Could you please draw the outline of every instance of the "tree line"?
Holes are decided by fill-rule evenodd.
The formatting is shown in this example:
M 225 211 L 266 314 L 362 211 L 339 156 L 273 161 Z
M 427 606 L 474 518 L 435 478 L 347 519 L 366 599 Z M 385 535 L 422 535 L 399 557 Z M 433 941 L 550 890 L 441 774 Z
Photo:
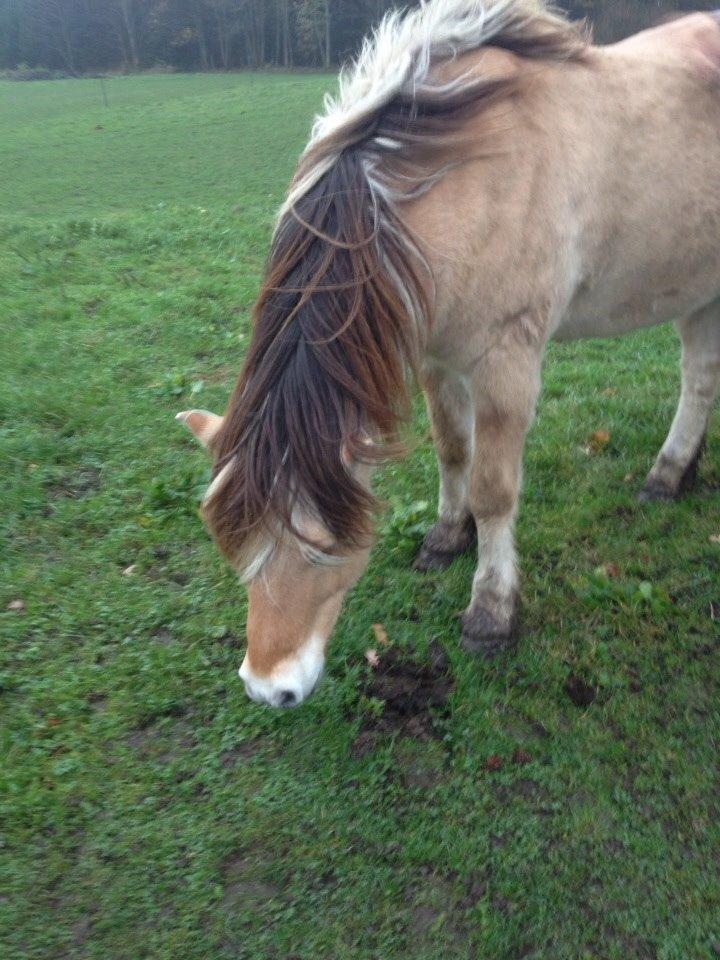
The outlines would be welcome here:
M 274 67 L 333 67 L 356 49 L 360 39 L 392 6 L 413 6 L 412 0 L 187 0 L 0 0 L 0 69 L 44 68 L 74 75 L 97 71 L 133 71 L 161 66 L 182 70 L 220 70 Z M 598 40 L 613 40 L 657 20 L 665 12 L 704 5 L 692 0 L 567 0 L 563 5 L 575 16 L 587 16 L 595 23 Z

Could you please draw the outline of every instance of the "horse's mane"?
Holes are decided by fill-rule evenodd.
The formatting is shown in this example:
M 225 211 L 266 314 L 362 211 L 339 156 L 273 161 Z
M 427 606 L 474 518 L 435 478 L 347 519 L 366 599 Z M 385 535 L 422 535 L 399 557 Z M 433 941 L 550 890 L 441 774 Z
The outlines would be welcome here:
M 236 564 L 257 569 L 256 556 L 263 543 L 287 530 L 294 531 L 298 510 L 320 522 L 340 546 L 354 546 L 367 537 L 374 503 L 372 495 L 349 471 L 352 459 L 368 461 L 388 454 L 407 408 L 407 387 L 429 319 L 426 266 L 398 212 L 402 202 L 432 186 L 444 169 L 431 161 L 466 117 L 510 92 L 514 81 L 461 73 L 452 80 L 438 79 L 438 65 L 488 44 L 531 58 L 566 59 L 581 56 L 587 43 L 582 30 L 538 0 L 429 0 L 408 14 L 390 13 L 363 47 L 355 63 L 341 73 L 337 98 L 327 98 L 280 212 L 260 295 L 254 310 L 253 336 L 246 361 L 214 445 L 216 485 L 203 507 L 206 520 L 221 549 Z

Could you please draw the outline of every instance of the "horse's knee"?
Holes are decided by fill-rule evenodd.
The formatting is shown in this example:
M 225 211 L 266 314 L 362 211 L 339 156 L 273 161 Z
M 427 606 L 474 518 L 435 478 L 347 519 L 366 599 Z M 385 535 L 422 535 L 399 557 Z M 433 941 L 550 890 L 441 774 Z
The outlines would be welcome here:
M 469 497 L 469 507 L 478 524 L 496 521 L 513 515 L 518 495 L 518 485 L 501 471 L 493 469 L 483 471 L 482 478 L 474 477 L 470 486 Z

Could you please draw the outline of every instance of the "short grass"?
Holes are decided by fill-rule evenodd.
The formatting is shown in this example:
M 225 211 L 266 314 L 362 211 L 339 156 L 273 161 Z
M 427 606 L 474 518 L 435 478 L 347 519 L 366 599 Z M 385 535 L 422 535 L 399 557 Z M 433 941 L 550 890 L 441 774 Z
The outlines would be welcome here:
M 473 564 L 464 558 L 443 575 L 419 576 L 409 569 L 421 526 L 431 522 L 436 476 L 424 416 L 416 416 L 417 445 L 408 460 L 385 470 L 378 485 L 389 505 L 371 567 L 348 603 L 331 648 L 327 676 L 314 698 L 297 711 L 278 714 L 247 702 L 236 674 L 243 650 L 244 594 L 211 546 L 195 513 L 208 463 L 171 416 L 188 403 L 222 410 L 248 342 L 248 310 L 256 292 L 273 215 L 328 79 L 321 76 L 146 76 L 107 81 L 107 108 L 97 80 L 0 86 L 0 452 L 2 550 L 0 588 L 0 954 L 4 960 L 75 958 L 98 960 L 222 960 L 226 958 L 556 960 L 708 960 L 720 953 L 720 799 L 718 773 L 720 629 L 720 482 L 720 430 L 714 422 L 697 492 L 678 505 L 639 506 L 634 497 L 671 421 L 678 389 L 677 347 L 671 330 L 550 349 L 538 422 L 530 437 L 518 538 L 524 573 L 524 630 L 516 655 L 488 666 L 459 650 L 457 614 L 466 604 Z M 360 693 L 373 622 L 383 624 L 392 643 L 421 659 L 434 638 L 445 648 L 456 684 L 436 740 L 386 736 L 362 752 L 352 746 L 371 704 Z M 581 678 L 595 694 L 592 704 L 577 707 L 565 690 L 569 678 Z M 611 440 L 588 454 L 588 435 L 606 430 Z M 613 563 L 609 579 L 595 569 Z

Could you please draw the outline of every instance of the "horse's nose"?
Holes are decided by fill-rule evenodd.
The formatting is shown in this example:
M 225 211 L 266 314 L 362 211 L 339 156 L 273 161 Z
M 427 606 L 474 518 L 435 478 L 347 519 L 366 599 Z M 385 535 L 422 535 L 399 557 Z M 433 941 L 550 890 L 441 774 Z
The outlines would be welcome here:
M 248 682 L 245 682 L 244 685 L 246 694 L 248 698 L 256 702 L 262 702 L 262 698 L 256 693 Z
M 296 705 L 298 701 L 297 694 L 293 691 L 289 690 L 285 690 L 280 692 L 277 699 L 277 706 L 284 708 L 290 708 Z
M 324 662 L 324 642 L 313 638 L 296 654 L 277 663 L 267 672 L 259 675 L 254 671 L 247 653 L 239 670 L 239 677 L 243 680 L 247 694 L 253 700 L 277 708 L 287 709 L 296 707 L 304 701 L 314 689 L 321 675 Z

